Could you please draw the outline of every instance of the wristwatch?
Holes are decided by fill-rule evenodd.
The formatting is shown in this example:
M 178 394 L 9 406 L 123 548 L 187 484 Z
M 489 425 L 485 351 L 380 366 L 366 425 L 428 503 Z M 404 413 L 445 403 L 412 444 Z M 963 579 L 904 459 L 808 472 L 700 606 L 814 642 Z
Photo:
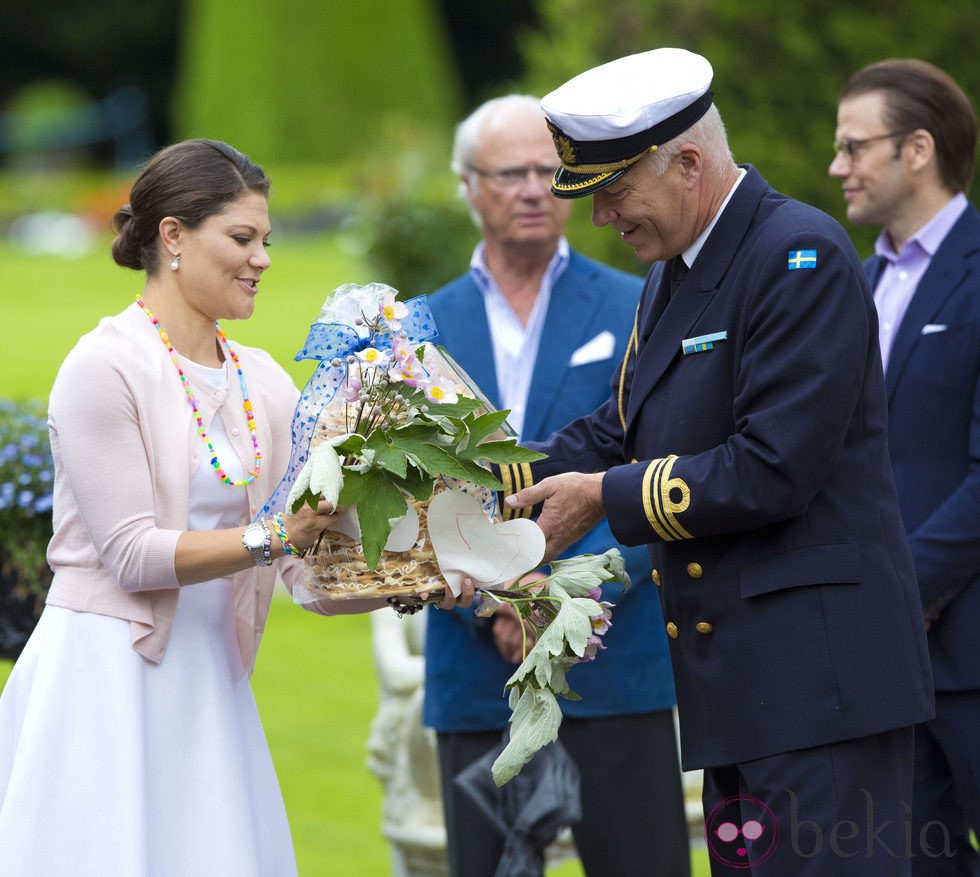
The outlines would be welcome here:
M 272 565 L 271 550 L 271 536 L 267 523 L 263 520 L 247 525 L 242 537 L 242 544 L 249 551 L 256 566 L 268 566 Z

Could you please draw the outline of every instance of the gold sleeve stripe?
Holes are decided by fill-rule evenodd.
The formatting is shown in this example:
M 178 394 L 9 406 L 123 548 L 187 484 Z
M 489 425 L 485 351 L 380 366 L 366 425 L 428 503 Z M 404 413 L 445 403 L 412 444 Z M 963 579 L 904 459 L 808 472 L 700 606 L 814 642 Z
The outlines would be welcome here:
M 625 432 L 626 426 L 626 422 L 624 404 L 624 390 L 626 373 L 631 353 L 635 348 L 637 344 L 638 330 L 639 306 L 638 305 L 634 319 L 634 325 L 621 366 L 619 379 L 618 394 L 618 410 L 622 427 Z
M 504 485 L 503 496 L 505 497 L 511 495 L 516 492 L 513 482 L 510 464 L 501 464 L 500 469 L 500 476 L 501 480 Z M 505 521 L 513 519 L 517 513 L 501 501 L 500 506 L 500 511 L 501 519 Z
M 518 479 L 520 483 L 520 489 L 532 486 L 534 482 L 530 466 L 527 462 L 526 463 L 513 464 L 515 473 L 518 473 Z M 532 514 L 532 508 L 528 507 L 517 511 L 513 514 L 517 517 L 531 518 Z
M 508 496 L 516 493 L 525 487 L 533 484 L 530 467 L 526 462 L 519 464 L 503 464 L 500 468 L 501 481 L 504 485 L 503 496 Z M 505 521 L 517 518 L 530 518 L 532 509 L 528 508 L 516 510 L 511 508 L 502 502 L 500 508 L 501 519 Z
M 642 485 L 642 497 L 645 514 L 652 528 L 663 541 L 675 541 L 674 537 L 662 528 L 655 514 L 651 498 L 652 489 L 651 484 L 655 471 L 662 467 L 663 460 L 655 460 L 649 464 L 644 474 Z
M 660 538 L 666 541 L 694 538 L 677 520 L 676 515 L 687 510 L 690 503 L 690 489 L 683 479 L 669 477 L 677 455 L 671 455 L 667 457 L 652 461 L 645 472 L 642 484 L 644 510 L 651 526 Z M 680 500 L 676 502 L 670 498 L 671 490 L 679 490 L 681 495 Z
M 516 492 L 514 488 L 510 468 L 510 464 L 501 464 L 500 469 L 500 476 L 501 480 L 504 485 L 504 495 L 507 496 Z

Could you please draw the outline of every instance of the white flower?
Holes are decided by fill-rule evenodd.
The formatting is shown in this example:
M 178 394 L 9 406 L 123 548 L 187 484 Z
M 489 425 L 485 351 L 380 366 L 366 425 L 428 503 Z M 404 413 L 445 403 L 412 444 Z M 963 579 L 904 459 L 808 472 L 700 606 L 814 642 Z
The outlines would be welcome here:
M 408 308 L 402 303 L 395 298 L 394 290 L 384 296 L 381 305 L 380 314 L 390 330 L 397 333 L 401 328 L 401 320 L 405 318 L 408 314 Z
M 315 321 L 321 323 L 336 323 L 354 327 L 361 338 L 370 336 L 370 331 L 364 321 L 364 316 L 373 319 L 380 313 L 382 303 L 388 295 L 394 296 L 398 293 L 392 288 L 382 283 L 370 283 L 363 286 L 352 283 L 347 283 L 335 289 L 328 294 Z M 360 318 L 360 326 L 355 322 Z
M 421 384 L 426 397 L 430 402 L 442 404 L 443 403 L 454 403 L 458 401 L 458 396 L 455 385 L 451 380 L 444 378 L 434 377 L 429 380 Z

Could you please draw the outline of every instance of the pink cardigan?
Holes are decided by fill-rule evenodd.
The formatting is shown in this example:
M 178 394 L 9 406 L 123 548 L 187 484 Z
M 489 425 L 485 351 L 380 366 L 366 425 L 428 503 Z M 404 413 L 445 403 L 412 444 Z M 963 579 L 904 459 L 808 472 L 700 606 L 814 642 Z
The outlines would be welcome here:
M 152 663 L 163 660 L 180 592 L 173 567 L 177 538 L 187 528 L 189 478 L 207 449 L 199 435 L 174 366 L 152 323 L 135 303 L 118 315 L 101 320 L 96 329 L 82 337 L 60 367 L 49 401 L 49 426 L 55 466 L 53 535 L 46 557 L 55 574 L 47 600 L 48 604 L 130 620 L 133 648 Z M 291 421 L 298 393 L 290 377 L 266 352 L 231 342 L 240 359 L 254 409 L 259 447 L 264 454 L 259 477 L 246 487 L 250 515 L 237 523 L 243 525 L 256 516 L 286 470 L 291 447 Z M 284 557 L 268 568 L 250 568 L 233 576 L 237 636 L 244 667 L 251 673 L 266 620 L 278 571 L 289 589 L 299 572 L 297 561 Z M 190 379 L 206 428 L 219 409 L 239 458 L 250 463 L 253 454 L 245 419 L 241 389 L 233 373 L 226 392 L 217 392 Z M 331 606 L 320 603 L 308 607 L 321 614 L 332 614 Z M 338 606 L 339 611 L 359 611 L 355 606 Z

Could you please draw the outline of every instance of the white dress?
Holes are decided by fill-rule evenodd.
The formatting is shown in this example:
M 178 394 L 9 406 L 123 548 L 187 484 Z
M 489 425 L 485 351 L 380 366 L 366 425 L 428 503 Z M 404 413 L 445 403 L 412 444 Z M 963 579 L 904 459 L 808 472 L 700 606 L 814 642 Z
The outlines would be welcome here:
M 281 792 L 235 636 L 232 580 L 219 579 L 182 588 L 165 658 L 159 665 L 148 662 L 131 648 L 129 621 L 47 606 L 0 696 L 0 875 L 8 877 L 288 877 L 297 871 Z M 189 529 L 228 528 L 248 510 L 245 490 L 220 483 L 206 455 L 191 481 Z M 217 416 L 208 434 L 229 477 L 240 480 L 243 469 Z M 185 360 L 183 364 L 217 385 L 226 383 L 226 370 L 200 367 Z

